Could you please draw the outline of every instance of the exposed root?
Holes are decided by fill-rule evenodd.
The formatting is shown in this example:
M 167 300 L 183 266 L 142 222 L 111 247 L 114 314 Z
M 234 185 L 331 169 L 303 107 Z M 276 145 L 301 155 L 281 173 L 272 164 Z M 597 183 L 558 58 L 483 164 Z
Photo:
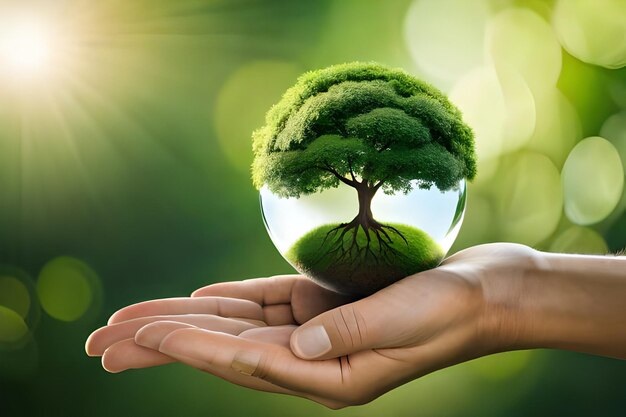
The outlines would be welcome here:
M 324 258 L 331 259 L 335 262 L 341 261 L 356 266 L 366 258 L 372 258 L 375 263 L 380 265 L 392 263 L 399 257 L 407 256 L 393 247 L 394 239 L 402 239 L 407 246 L 409 242 L 402 233 L 395 227 L 382 224 L 372 219 L 368 219 L 364 221 L 358 217 L 347 223 L 342 223 L 327 232 L 320 246 L 322 248 L 330 241 L 332 242 L 329 248 L 321 252 L 317 262 L 321 262 Z M 367 238 L 365 244 L 359 244 L 358 236 L 360 227 Z M 351 238 L 345 237 L 351 233 Z
M 395 233 L 404 240 L 405 244 L 409 245 L 408 244 L 408 242 L 404 235 L 396 228 L 392 226 L 379 224 L 383 230 L 384 232 L 384 228 L 386 228 L 394 232 Z M 385 234 L 387 237 L 389 236 L 385 233 Z

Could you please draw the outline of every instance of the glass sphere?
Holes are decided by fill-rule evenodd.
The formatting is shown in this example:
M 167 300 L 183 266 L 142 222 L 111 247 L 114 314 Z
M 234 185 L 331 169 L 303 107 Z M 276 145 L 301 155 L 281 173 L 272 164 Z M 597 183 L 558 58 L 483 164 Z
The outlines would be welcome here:
M 463 219 L 466 202 L 466 184 L 462 179 L 454 188 L 442 192 L 434 186 L 429 189 L 419 189 L 417 181 L 408 193 L 399 192 L 389 195 L 380 190 L 368 197 L 343 184 L 314 194 L 302 195 L 298 198 L 282 198 L 273 193 L 265 186 L 260 189 L 261 208 L 265 225 L 274 244 L 283 257 L 298 271 L 324 287 L 343 294 L 362 296 L 371 294 L 409 275 L 438 266 L 457 237 Z

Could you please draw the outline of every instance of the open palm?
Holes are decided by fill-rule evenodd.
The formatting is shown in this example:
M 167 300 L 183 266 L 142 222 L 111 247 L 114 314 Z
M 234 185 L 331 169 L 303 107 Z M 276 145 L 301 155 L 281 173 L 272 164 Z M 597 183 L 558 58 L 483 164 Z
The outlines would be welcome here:
M 524 246 L 509 244 L 493 244 L 472 248 L 450 257 L 438 268 L 408 277 L 366 298 L 355 301 L 322 288 L 304 277 L 291 275 L 215 284 L 196 290 L 191 297 L 154 300 L 132 305 L 118 311 L 110 319 L 108 325 L 91 334 L 86 346 L 88 354 L 103 357 L 103 367 L 112 372 L 158 365 L 178 360 L 237 384 L 256 389 L 306 397 L 332 408 L 365 403 L 401 384 L 438 369 L 493 352 L 495 343 L 484 335 L 486 326 L 483 279 L 485 274 L 501 274 L 506 271 L 521 271 L 535 252 Z

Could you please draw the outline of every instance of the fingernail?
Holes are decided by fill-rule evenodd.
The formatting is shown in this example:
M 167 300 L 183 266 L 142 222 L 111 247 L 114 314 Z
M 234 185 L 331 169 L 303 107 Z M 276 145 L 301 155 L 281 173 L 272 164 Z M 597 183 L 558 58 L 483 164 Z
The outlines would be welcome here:
M 322 325 L 316 325 L 314 326 L 307 327 L 302 330 L 296 331 L 294 336 L 295 340 L 292 346 L 296 354 L 302 358 L 307 359 L 312 359 L 320 356 L 330 351 L 332 347 L 329 337 L 325 329 Z
M 258 366 L 260 359 L 260 354 L 256 352 L 251 352 L 241 351 L 236 353 L 233 360 L 231 364 L 231 368 L 236 371 L 240 373 L 248 376 L 252 376 L 256 370 Z

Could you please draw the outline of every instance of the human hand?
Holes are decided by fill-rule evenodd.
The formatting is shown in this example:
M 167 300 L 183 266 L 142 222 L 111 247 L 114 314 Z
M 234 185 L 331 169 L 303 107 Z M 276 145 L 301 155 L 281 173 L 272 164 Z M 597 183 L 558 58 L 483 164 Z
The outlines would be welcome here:
M 103 366 L 113 372 L 156 365 L 177 360 L 243 386 L 305 397 L 333 408 L 365 403 L 401 384 L 441 368 L 501 350 L 508 339 L 487 298 L 494 286 L 484 287 L 486 282 L 497 276 L 506 292 L 539 259 L 538 252 L 524 246 L 511 244 L 493 244 L 470 248 L 447 259 L 440 267 L 408 277 L 366 298 L 354 302 L 320 287 L 302 276 L 285 276 L 215 284 L 198 290 L 189 298 L 155 300 L 126 307 L 112 316 L 109 325 L 94 332 L 86 344 L 89 355 L 103 355 Z
M 410 276 L 368 297 L 354 302 L 318 286 L 304 277 L 284 276 L 215 284 L 198 290 L 189 298 L 155 300 L 126 307 L 112 316 L 109 325 L 94 332 L 86 343 L 87 352 L 94 356 L 103 355 L 103 367 L 112 372 L 157 365 L 177 360 L 237 384 L 256 389 L 305 397 L 332 408 L 366 403 L 397 386 L 433 371 L 477 357 L 505 350 L 541 347 L 568 349 L 626 359 L 626 334 L 623 330 L 626 318 L 626 258 L 541 253 L 522 245 L 498 243 L 472 247 L 449 257 L 437 268 Z
M 86 351 L 91 356 L 102 356 L 103 367 L 110 372 L 120 372 L 127 369 L 150 367 L 174 362 L 177 360 L 158 351 L 159 340 L 174 330 L 184 328 L 204 329 L 272 343 L 280 342 L 283 346 L 289 346 L 289 336 L 296 326 L 323 312 L 350 301 L 349 298 L 325 289 L 302 276 L 292 275 L 215 284 L 197 291 L 189 298 L 176 298 L 152 300 L 125 307 L 111 316 L 107 325 L 92 333 L 86 343 Z M 224 371 L 214 368 L 211 372 L 232 382 L 259 390 L 284 393 L 293 393 L 267 382 L 246 376 L 234 371 Z M 236 294 L 241 298 L 228 298 L 221 294 Z

